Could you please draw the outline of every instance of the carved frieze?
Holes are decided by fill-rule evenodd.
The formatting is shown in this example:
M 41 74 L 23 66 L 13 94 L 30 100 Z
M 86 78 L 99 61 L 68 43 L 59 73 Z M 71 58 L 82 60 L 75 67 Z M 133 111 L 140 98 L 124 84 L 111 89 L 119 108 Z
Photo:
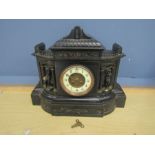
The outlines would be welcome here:
M 54 51 L 54 56 L 55 58 L 70 59 L 84 58 L 88 58 L 86 59 L 91 58 L 95 58 L 93 57 L 98 58 L 99 56 L 99 52 L 97 51 L 56 51 L 55 53 Z

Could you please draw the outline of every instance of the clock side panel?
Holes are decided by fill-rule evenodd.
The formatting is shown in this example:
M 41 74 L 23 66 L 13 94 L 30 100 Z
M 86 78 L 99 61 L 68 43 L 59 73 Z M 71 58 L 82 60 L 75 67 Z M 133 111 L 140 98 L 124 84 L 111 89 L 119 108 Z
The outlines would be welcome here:
M 72 96 L 68 94 L 62 89 L 60 82 L 60 76 L 64 69 L 72 65 L 81 65 L 86 67 L 93 73 L 94 77 L 94 86 L 91 91 L 87 94 L 84 96 L 95 96 L 97 92 L 99 84 L 99 70 L 100 66 L 98 62 L 86 61 L 81 61 L 77 60 L 79 61 L 59 61 L 55 62 L 56 77 L 57 89 L 57 95 L 60 96 Z

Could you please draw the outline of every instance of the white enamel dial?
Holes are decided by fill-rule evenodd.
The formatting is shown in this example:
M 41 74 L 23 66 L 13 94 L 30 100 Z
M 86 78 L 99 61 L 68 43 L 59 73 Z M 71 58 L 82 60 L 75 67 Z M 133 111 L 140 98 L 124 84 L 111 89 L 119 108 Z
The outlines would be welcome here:
M 82 96 L 88 94 L 90 92 L 94 85 L 94 76 L 90 70 L 86 67 L 81 65 L 72 65 L 63 70 L 63 71 L 60 76 L 60 82 L 61 86 L 65 92 L 69 94 L 69 95 L 78 96 Z

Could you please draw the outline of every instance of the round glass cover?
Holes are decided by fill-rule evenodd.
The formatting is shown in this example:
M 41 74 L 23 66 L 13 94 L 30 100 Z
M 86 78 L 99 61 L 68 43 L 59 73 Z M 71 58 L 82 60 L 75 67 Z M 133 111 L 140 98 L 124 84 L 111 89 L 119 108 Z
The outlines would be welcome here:
M 69 95 L 76 96 L 82 96 L 88 94 L 92 89 L 94 85 L 94 76 L 90 69 L 87 68 L 87 67 L 80 65 L 71 65 L 63 70 L 60 76 L 60 82 L 61 86 L 65 92 L 69 94 Z

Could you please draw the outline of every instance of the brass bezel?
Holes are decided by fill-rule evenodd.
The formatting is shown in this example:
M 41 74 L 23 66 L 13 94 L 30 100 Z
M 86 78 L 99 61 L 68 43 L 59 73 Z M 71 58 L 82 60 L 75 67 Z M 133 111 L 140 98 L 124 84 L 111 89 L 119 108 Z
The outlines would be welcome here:
M 83 96 L 87 94 L 91 91 L 94 86 L 94 76 L 91 70 L 88 68 L 82 65 L 80 65 L 74 64 L 76 65 L 71 65 L 65 68 L 62 72 L 60 76 L 60 84 L 63 90 L 68 94 L 72 96 Z M 74 67 L 77 67 L 75 66 L 80 67 L 87 71 L 89 74 L 91 78 L 91 84 L 89 88 L 88 86 L 88 89 L 86 91 L 82 92 L 72 92 L 67 89 L 66 88 L 63 82 L 63 77 L 65 73 L 69 70 Z

